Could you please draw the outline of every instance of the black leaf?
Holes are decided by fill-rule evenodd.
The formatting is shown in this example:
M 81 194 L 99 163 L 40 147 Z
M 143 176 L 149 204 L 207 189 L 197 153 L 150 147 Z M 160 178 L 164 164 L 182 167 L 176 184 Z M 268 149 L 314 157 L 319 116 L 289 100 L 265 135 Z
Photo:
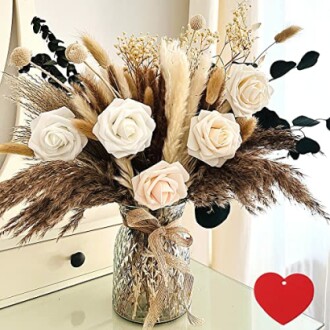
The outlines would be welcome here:
M 55 41 L 56 39 L 55 35 L 53 33 L 49 33 L 48 36 L 49 41 Z
M 28 73 L 30 71 L 31 67 L 31 65 L 29 64 L 23 67 L 19 70 L 19 73 Z
M 319 121 L 315 120 L 305 116 L 299 116 L 293 120 L 293 125 L 296 126 L 307 127 L 311 127 L 315 126 L 319 124 Z
M 33 24 L 33 29 L 34 33 L 37 33 L 35 34 L 39 33 L 41 26 L 39 22 L 37 22 Z
M 290 157 L 291 155 L 292 159 L 297 160 L 299 158 L 300 154 L 298 152 L 294 151 L 290 151 L 289 154 Z
M 64 50 L 64 53 L 66 48 L 63 46 L 59 46 L 56 48 L 56 52 L 61 52 L 62 51 L 63 52 Z
M 228 204 L 224 207 L 220 207 L 220 206 L 214 204 L 211 209 L 208 207 L 196 207 L 195 210 L 195 214 L 197 223 L 201 226 L 209 229 L 214 228 L 218 226 L 224 222 L 227 218 L 230 212 L 230 204 Z
M 71 62 L 69 65 L 68 63 L 67 70 L 67 75 L 69 76 L 71 74 L 75 74 L 73 75 L 77 74 L 77 71 L 75 67 Z
M 296 149 L 299 154 L 305 154 L 310 153 L 315 154 L 319 152 L 320 152 L 320 146 L 315 140 L 305 137 L 303 138 L 297 142 Z
M 330 118 L 326 120 L 326 126 L 329 131 L 330 129 Z
M 57 63 L 62 67 L 64 68 L 67 67 L 69 62 L 68 61 L 65 57 L 58 57 L 57 59 Z
M 68 81 L 70 84 L 75 83 L 79 84 L 80 82 L 80 81 L 77 75 L 73 75 L 69 77 L 68 80 Z
M 42 65 L 46 66 L 55 65 L 57 64 L 57 62 L 53 60 L 50 60 L 46 62 Z
M 317 62 L 320 55 L 318 52 L 314 51 L 309 51 L 311 52 L 307 52 L 302 58 L 300 62 L 297 67 L 298 70 L 303 70 L 311 67 L 315 65 Z
M 275 79 L 276 79 L 283 76 L 294 68 L 295 68 L 296 64 L 295 62 L 291 61 L 287 62 L 287 61 L 280 60 L 273 63 L 270 69 L 270 73 L 274 80 Z
M 284 119 L 280 118 L 279 119 L 278 123 L 279 122 L 278 128 L 279 127 L 283 129 L 290 129 L 291 127 L 288 121 Z
M 56 39 L 52 41 L 51 40 L 48 44 L 48 47 L 51 52 L 55 52 L 58 46 L 58 43 Z
M 290 127 L 289 123 L 284 119 L 280 118 L 275 111 L 270 110 L 266 107 L 261 110 L 254 115 L 258 120 L 258 126 L 264 129 L 275 128 L 289 129 Z
M 51 61 L 51 57 L 47 54 L 43 53 L 39 54 L 38 54 L 31 58 L 31 61 L 36 64 L 40 66 L 43 66 L 46 62 Z

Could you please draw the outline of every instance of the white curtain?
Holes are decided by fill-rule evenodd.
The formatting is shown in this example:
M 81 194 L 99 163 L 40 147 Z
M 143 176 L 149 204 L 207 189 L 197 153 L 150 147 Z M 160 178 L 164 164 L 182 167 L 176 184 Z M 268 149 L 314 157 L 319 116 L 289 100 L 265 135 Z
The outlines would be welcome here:
M 313 280 L 315 288 L 315 297 L 306 314 L 326 323 L 329 330 L 330 316 L 330 227 L 324 219 L 310 215 L 308 211 L 290 204 L 281 197 L 279 205 L 259 217 L 251 217 L 235 203 L 230 219 L 212 232 L 212 267 L 253 287 L 256 278 L 265 272 L 274 271 L 284 276 L 296 272 L 305 274 Z M 319 63 L 313 68 L 300 72 L 296 70 L 281 79 L 272 83 L 275 91 L 269 108 L 277 111 L 283 118 L 292 119 L 302 114 L 315 118 L 330 118 L 330 109 L 328 105 L 330 43 L 328 35 L 330 28 L 330 1 L 326 0 L 266 0 L 256 0 L 253 4 L 252 21 L 263 23 L 259 32 L 258 49 L 261 50 L 271 43 L 275 34 L 288 25 L 295 24 L 302 26 L 304 30 L 300 35 L 284 44 L 275 46 L 269 53 L 262 69 L 268 71 L 271 64 L 276 60 L 281 59 L 298 61 L 306 51 L 315 50 L 321 53 Z M 306 182 L 313 193 L 330 211 L 329 189 L 330 175 L 329 170 L 330 160 L 326 157 L 319 155 L 315 156 L 305 156 L 293 163 L 307 175 Z M 330 156 L 329 134 L 323 121 L 318 127 L 305 130 L 307 135 L 320 141 L 322 150 L 326 156 Z M 220 0 L 220 6 L 223 10 L 219 16 L 227 20 L 232 8 L 238 3 L 234 0 Z M 223 26 L 224 22 L 220 21 L 219 26 Z

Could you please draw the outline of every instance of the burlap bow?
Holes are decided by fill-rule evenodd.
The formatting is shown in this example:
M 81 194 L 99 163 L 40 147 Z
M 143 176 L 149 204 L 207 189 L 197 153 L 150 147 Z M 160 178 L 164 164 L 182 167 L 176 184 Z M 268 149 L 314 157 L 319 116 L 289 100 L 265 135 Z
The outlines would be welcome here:
M 178 225 L 180 221 L 176 220 L 162 227 L 156 218 L 143 208 L 128 211 L 124 224 L 128 227 L 139 231 L 149 235 L 148 240 L 149 248 L 157 262 L 162 275 L 162 281 L 159 287 L 156 295 L 150 304 L 148 314 L 144 322 L 143 329 L 148 330 L 152 329 L 156 323 L 163 309 L 164 302 L 167 297 L 168 291 L 167 287 L 168 283 L 168 268 L 173 267 L 184 274 L 184 287 L 185 305 L 189 322 L 194 325 L 201 325 L 204 321 L 192 315 L 189 308 L 194 278 L 190 271 L 189 265 L 185 261 L 170 254 L 164 250 L 164 239 L 170 240 L 175 244 L 185 247 L 191 246 L 193 239 L 187 229 Z

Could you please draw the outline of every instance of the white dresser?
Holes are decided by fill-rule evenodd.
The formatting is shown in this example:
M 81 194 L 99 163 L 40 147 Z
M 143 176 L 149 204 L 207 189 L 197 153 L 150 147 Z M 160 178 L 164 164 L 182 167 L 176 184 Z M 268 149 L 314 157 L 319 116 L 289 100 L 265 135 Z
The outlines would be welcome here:
M 42 240 L 33 241 L 22 247 L 17 247 L 18 239 L 11 239 L 5 238 L 0 240 L 0 308 L 8 306 L 74 285 L 112 272 L 113 249 L 115 237 L 121 221 L 117 205 L 113 204 L 102 208 L 89 211 L 78 230 L 57 241 L 58 229 L 51 230 Z M 97 213 L 108 214 L 108 218 L 99 218 Z

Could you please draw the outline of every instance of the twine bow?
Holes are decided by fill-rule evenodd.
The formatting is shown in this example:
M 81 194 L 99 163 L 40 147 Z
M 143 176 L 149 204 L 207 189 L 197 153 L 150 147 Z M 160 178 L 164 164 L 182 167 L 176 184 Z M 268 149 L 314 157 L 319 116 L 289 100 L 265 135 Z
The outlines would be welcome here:
M 178 225 L 179 221 L 176 220 L 163 227 L 156 218 L 143 208 L 128 211 L 124 224 L 128 227 L 149 235 L 148 240 L 149 248 L 156 260 L 162 276 L 162 281 L 159 286 L 157 294 L 151 302 L 148 313 L 144 322 L 143 330 L 149 330 L 153 328 L 161 314 L 168 294 L 168 268 L 173 267 L 184 274 L 184 289 L 185 305 L 189 322 L 193 325 L 203 325 L 203 320 L 191 314 L 189 306 L 190 303 L 194 278 L 190 271 L 189 265 L 183 260 L 172 255 L 164 250 L 164 239 L 170 240 L 174 243 L 183 247 L 188 247 L 192 245 L 193 240 L 188 230 L 183 227 Z

